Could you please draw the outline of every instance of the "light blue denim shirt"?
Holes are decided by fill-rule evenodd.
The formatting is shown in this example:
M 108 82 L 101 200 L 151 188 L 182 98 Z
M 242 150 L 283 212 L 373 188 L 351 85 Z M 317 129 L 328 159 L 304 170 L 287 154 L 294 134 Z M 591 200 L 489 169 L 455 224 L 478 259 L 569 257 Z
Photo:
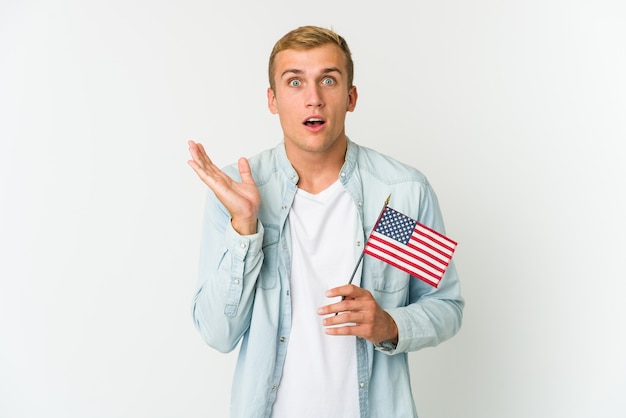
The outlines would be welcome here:
M 249 159 L 251 170 L 262 197 L 257 233 L 246 236 L 238 235 L 231 226 L 229 213 L 210 191 L 208 192 L 203 227 L 198 286 L 192 305 L 192 312 L 195 325 L 206 343 L 222 352 L 230 352 L 241 344 L 233 382 L 231 400 L 231 416 L 237 418 L 270 417 L 278 388 L 290 335 L 291 319 L 290 290 L 291 241 L 289 235 L 288 216 L 297 188 L 298 176 L 287 158 L 283 142 Z M 361 417 L 380 418 L 417 417 L 410 385 L 407 352 L 436 345 L 454 336 L 461 326 L 464 303 L 455 266 L 452 262 L 437 289 L 386 263 L 366 255 L 363 260 L 361 286 L 371 292 L 381 307 L 392 316 L 398 326 L 399 340 L 396 346 L 375 345 L 361 338 L 356 339 L 358 386 Z M 424 175 L 417 170 L 349 140 L 345 161 L 340 174 L 340 181 L 352 198 L 358 213 L 359 227 L 355 232 L 355 261 L 378 217 L 387 196 L 391 195 L 390 207 L 444 234 L 443 222 L 436 196 Z M 240 180 L 236 165 L 231 165 L 224 170 L 236 180 Z

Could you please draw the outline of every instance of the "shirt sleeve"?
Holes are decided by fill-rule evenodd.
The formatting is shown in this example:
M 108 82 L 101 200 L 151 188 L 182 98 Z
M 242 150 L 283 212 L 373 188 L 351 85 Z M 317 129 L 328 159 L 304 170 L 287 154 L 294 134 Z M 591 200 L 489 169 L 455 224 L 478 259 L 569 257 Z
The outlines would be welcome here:
M 262 246 L 264 230 L 263 225 L 258 220 L 256 234 L 242 236 L 232 228 L 230 215 L 209 190 L 205 210 L 201 239 L 201 247 L 197 289 L 192 302 L 192 314 L 195 325 L 206 343 L 222 352 L 229 352 L 233 350 L 249 326 L 257 279 L 263 262 Z
M 451 261 L 437 288 L 430 285 L 413 276 L 409 280 L 408 293 L 405 305 L 386 309 L 396 323 L 398 330 L 398 342 L 396 346 L 374 346 L 376 350 L 391 355 L 398 353 L 418 350 L 422 348 L 435 346 L 453 337 L 461 327 L 465 302 L 461 294 L 461 287 L 454 261 Z M 445 229 L 437 198 L 429 184 L 425 183 L 420 194 L 419 211 L 415 217 L 421 223 L 445 235 Z
M 459 330 L 462 323 L 464 300 L 461 296 L 459 283 L 454 264 L 451 262 L 438 288 L 425 289 L 426 286 L 433 287 L 415 278 L 411 278 L 409 289 L 411 303 L 405 306 L 387 309 L 387 311 L 395 321 L 398 328 L 398 342 L 395 348 L 391 347 L 374 347 L 378 350 L 390 354 L 413 351 L 428 347 L 435 346 L 453 337 Z

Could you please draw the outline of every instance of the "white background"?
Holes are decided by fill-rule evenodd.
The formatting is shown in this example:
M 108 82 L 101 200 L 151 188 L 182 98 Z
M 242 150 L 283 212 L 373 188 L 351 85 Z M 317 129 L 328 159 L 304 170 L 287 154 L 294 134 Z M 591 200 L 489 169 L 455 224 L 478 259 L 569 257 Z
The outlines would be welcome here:
M 226 417 L 235 354 L 222 355 L 203 345 L 191 322 L 190 304 L 195 285 L 204 188 L 187 165 L 187 139 L 201 140 L 221 166 L 276 144 L 282 138 L 278 119 L 266 110 L 266 62 L 273 43 L 289 30 L 306 23 L 332 27 L 347 38 L 354 54 L 359 103 L 347 120 L 349 137 L 420 168 L 431 179 L 442 205 L 448 234 L 460 243 L 455 257 L 467 302 L 463 328 L 454 340 L 410 355 L 415 398 L 422 418 L 626 417 L 625 199 L 626 79 L 626 8 L 621 0 L 430 1 L 404 2 L 389 0 L 373 5 L 360 1 L 293 2 L 289 1 L 32 1 L 0 0 L 0 417 L 151 417 Z

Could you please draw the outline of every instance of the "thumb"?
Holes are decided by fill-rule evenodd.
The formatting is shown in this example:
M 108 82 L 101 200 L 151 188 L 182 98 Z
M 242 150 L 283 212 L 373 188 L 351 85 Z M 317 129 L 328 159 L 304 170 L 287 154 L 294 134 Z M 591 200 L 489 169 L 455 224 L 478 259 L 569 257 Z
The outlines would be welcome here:
M 242 183 L 250 183 L 254 184 L 255 183 L 253 178 L 248 160 L 243 157 L 238 160 L 238 168 L 242 181 Z

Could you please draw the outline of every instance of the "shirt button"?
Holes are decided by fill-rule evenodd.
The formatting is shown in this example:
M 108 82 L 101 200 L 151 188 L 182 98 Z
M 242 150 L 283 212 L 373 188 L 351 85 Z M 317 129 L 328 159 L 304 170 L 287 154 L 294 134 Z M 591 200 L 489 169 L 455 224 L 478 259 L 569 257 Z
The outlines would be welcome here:
M 235 284 L 239 284 L 240 282 L 240 280 L 238 279 L 236 279 L 232 282 Z
M 346 175 L 345 172 L 341 172 L 340 175 L 343 179 Z
M 283 336 L 284 337 L 280 337 L 280 342 L 285 342 L 286 340 L 287 339 Z
M 360 388 L 363 388 L 365 386 L 364 382 L 360 382 L 359 384 Z
M 246 243 L 243 243 L 243 241 L 240 245 L 241 248 L 244 249 L 246 248 Z
M 361 207 L 362 207 L 363 203 L 362 201 L 358 201 L 358 206 Z
M 271 389 L 273 391 L 275 391 L 277 388 L 276 384 L 275 386 L 274 384 Z
M 361 241 L 357 241 L 356 245 L 358 246 L 356 247 L 360 247 L 361 245 Z

